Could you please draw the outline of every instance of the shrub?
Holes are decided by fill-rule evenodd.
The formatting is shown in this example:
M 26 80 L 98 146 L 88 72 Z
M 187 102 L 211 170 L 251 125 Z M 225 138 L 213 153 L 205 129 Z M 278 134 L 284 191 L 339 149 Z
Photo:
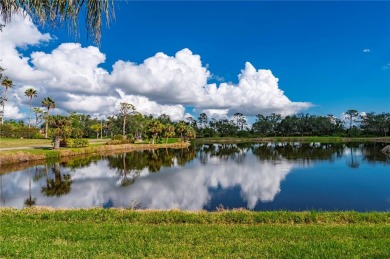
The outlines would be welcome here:
M 135 140 L 133 139 L 125 139 L 117 140 L 113 139 L 115 140 L 111 140 L 107 142 L 106 141 L 106 145 L 116 145 L 127 144 L 131 144 L 135 143 Z
M 88 140 L 84 139 L 80 139 L 66 138 L 68 139 L 61 140 L 60 145 L 62 147 L 74 148 L 87 147 L 89 144 Z
M 113 140 L 120 140 L 120 141 L 124 140 L 124 139 L 123 135 L 119 134 L 117 134 L 113 136 L 112 139 Z
M 31 138 L 37 134 L 39 134 L 39 130 L 38 129 L 33 127 L 29 128 L 28 127 L 28 126 L 9 124 L 5 123 L 7 124 L 1 125 L 0 126 L 0 137 L 11 138 Z

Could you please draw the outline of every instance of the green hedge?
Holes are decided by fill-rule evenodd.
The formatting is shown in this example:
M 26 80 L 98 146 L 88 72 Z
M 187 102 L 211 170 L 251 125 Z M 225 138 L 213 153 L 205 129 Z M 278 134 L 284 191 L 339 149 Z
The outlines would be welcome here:
M 135 142 L 134 139 L 123 139 L 121 140 L 111 140 L 105 143 L 107 145 L 114 145 L 129 144 L 133 144 Z
M 42 136 L 39 132 L 39 129 L 33 127 L 29 128 L 27 127 L 29 126 L 24 126 L 8 124 L 3 124 L 5 125 L 0 125 L 0 137 L 7 138 L 42 138 Z
M 89 144 L 88 140 L 84 139 L 76 139 L 68 138 L 68 139 L 61 141 L 60 147 L 61 146 L 71 148 L 87 147 Z

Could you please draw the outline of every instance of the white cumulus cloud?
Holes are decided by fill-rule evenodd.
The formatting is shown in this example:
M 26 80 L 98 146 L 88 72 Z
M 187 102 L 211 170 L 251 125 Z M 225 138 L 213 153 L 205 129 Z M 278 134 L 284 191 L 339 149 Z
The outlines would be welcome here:
M 206 65 L 202 65 L 201 56 L 186 48 L 179 50 L 175 55 L 170 56 L 160 52 L 138 64 L 128 61 L 118 60 L 112 67 L 112 72 L 100 67 L 106 61 L 106 54 L 101 52 L 98 48 L 91 46 L 84 47 L 77 43 L 63 43 L 50 51 L 38 51 L 22 55 L 18 48 L 26 48 L 33 45 L 37 46 L 52 39 L 49 34 L 41 33 L 28 17 L 16 16 L 12 22 L 7 25 L 0 34 L 0 45 L 2 59 L 0 66 L 6 69 L 6 74 L 14 81 L 15 87 L 9 91 L 19 101 L 10 101 L 6 106 L 15 107 L 23 106 L 7 117 L 20 118 L 24 116 L 21 111 L 28 109 L 28 101 L 23 92 L 27 87 L 32 87 L 38 90 L 38 98 L 33 98 L 34 105 L 39 106 L 41 100 L 46 97 L 51 97 L 56 101 L 58 112 L 72 111 L 95 114 L 99 113 L 108 115 L 116 112 L 120 102 L 131 102 L 140 112 L 157 116 L 163 113 L 170 115 L 174 120 L 185 119 L 185 106 L 193 107 L 198 112 L 204 111 L 211 117 L 222 118 L 240 112 L 248 116 L 273 112 L 285 115 L 296 113 L 311 106 L 308 102 L 292 102 L 278 86 L 278 80 L 270 70 L 256 69 L 251 63 L 247 62 L 238 77 L 238 83 L 230 83 L 208 84 L 208 80 L 212 80 L 213 76 Z M 218 82 L 223 79 L 218 76 Z

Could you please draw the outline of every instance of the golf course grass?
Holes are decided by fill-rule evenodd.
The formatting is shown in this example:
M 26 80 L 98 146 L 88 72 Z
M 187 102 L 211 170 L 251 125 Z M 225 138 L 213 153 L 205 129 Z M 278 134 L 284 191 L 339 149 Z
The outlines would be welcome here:
M 130 257 L 177 258 L 199 257 L 262 258 L 302 257 L 315 258 L 374 258 L 390 258 L 390 212 L 290 212 L 283 211 L 269 212 L 233 211 L 211 212 L 155 211 L 143 211 L 112 209 L 56 210 L 37 208 L 30 208 L 19 210 L 2 208 L 0 212 L 0 257 L 76 258 L 121 258 Z

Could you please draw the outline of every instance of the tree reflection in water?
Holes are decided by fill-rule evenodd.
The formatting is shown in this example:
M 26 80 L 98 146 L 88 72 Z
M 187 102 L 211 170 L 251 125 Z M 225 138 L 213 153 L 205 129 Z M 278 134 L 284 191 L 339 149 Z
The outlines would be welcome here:
M 151 150 L 137 151 L 109 156 L 106 158 L 108 161 L 108 167 L 111 169 L 115 169 L 120 178 L 119 185 L 123 187 L 133 184 L 140 175 L 142 170 L 147 169 L 151 173 L 159 172 L 164 167 L 171 167 L 175 165 L 175 163 L 180 166 L 184 166 L 188 162 L 194 159 L 195 155 L 195 151 L 191 149 L 155 149 Z
M 71 189 L 71 182 L 72 184 L 71 176 L 70 174 L 66 174 L 62 175 L 60 171 L 60 167 L 58 162 L 55 162 L 53 166 L 52 170 L 54 174 L 54 179 L 51 179 L 47 177 L 46 182 L 46 186 L 42 188 L 42 193 L 43 193 L 47 196 L 60 196 L 69 193 Z
M 311 143 L 261 143 L 263 144 L 253 145 L 252 152 L 262 161 L 277 161 L 283 159 L 295 161 L 299 161 L 303 163 L 307 163 L 311 161 L 321 161 L 325 160 L 332 161 L 343 156 L 344 145 L 336 143 L 329 144 Z
M 36 198 L 34 198 L 32 197 L 31 184 L 31 174 L 30 169 L 32 168 L 28 168 L 29 182 L 29 196 L 27 198 L 24 202 L 24 204 L 26 207 L 30 207 L 35 205 L 36 203 Z
M 247 152 L 249 151 L 252 144 L 248 143 L 229 144 L 223 143 L 225 144 L 215 144 L 203 145 L 196 151 L 199 152 L 199 158 L 200 162 L 205 164 L 208 163 L 209 158 L 215 157 L 221 159 L 225 161 L 232 160 L 238 164 L 240 164 L 244 162 Z

